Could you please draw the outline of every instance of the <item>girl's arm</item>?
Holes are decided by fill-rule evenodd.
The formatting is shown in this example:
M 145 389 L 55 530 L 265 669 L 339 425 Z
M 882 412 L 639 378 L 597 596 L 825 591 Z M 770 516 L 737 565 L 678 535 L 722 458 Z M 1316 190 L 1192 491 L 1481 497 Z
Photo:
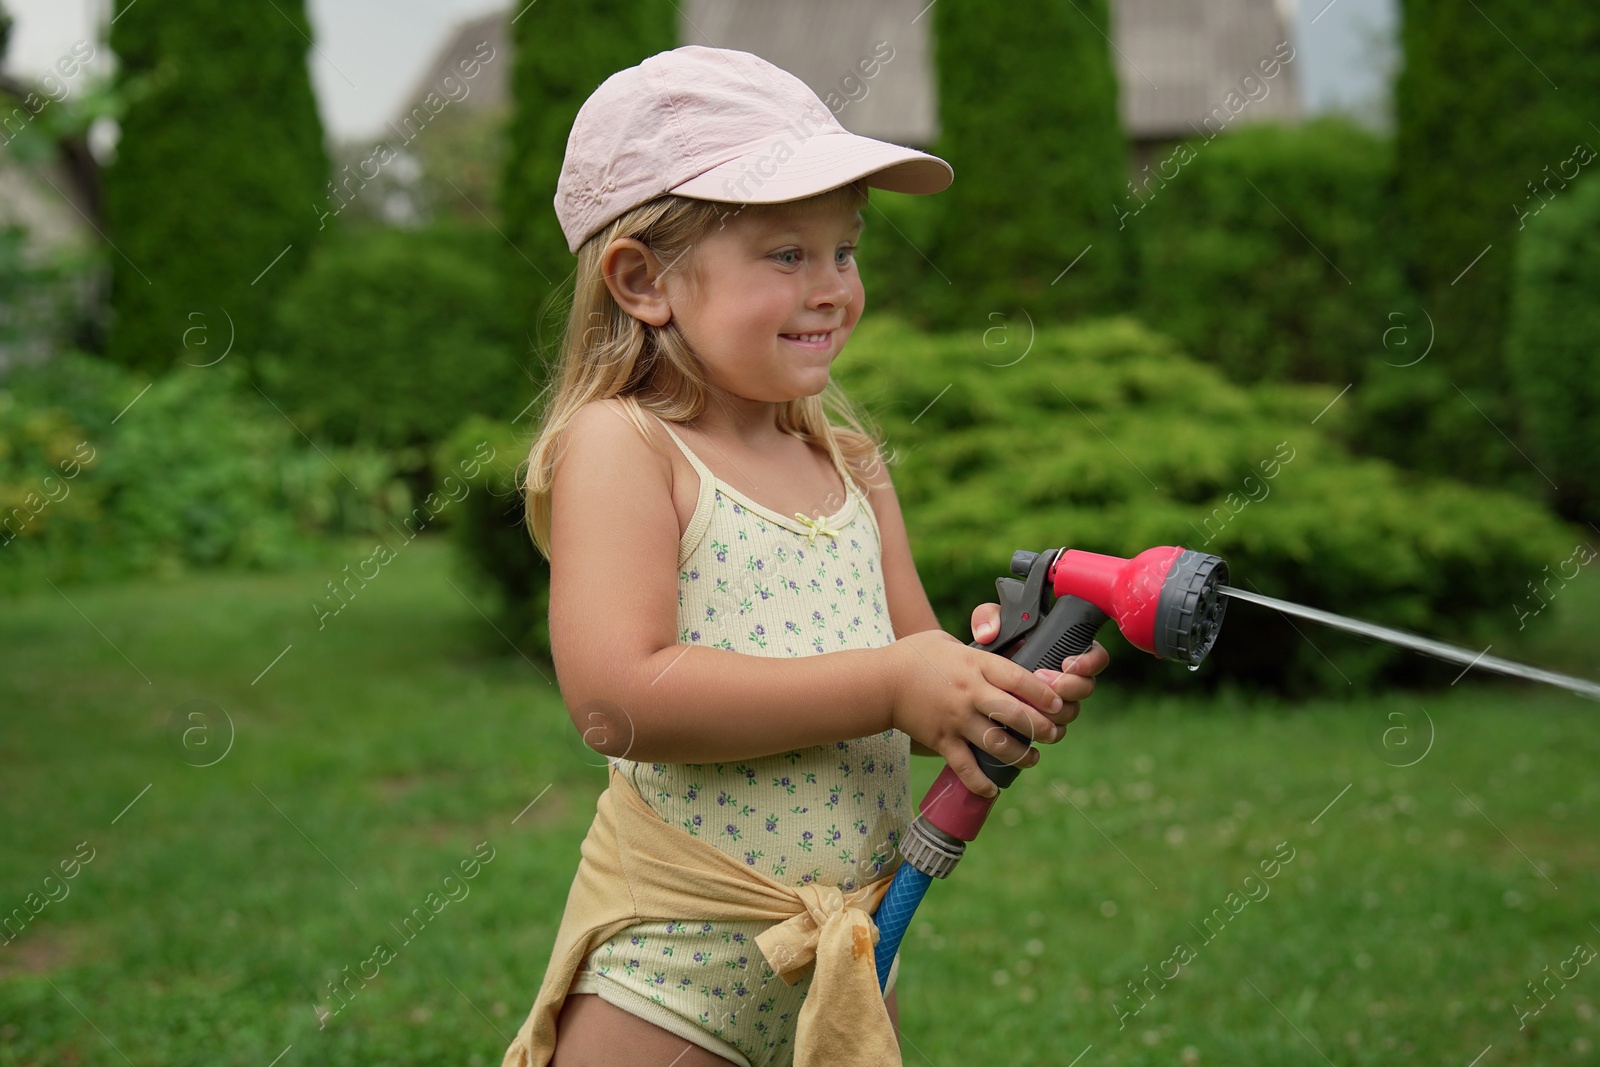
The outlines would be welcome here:
M 886 648 L 850 650 L 795 658 L 754 656 L 677 643 L 678 522 L 671 495 L 671 466 L 666 456 L 652 449 L 610 401 L 586 405 L 561 435 L 552 490 L 550 621 L 552 653 L 568 712 L 589 746 L 609 756 L 642 761 L 719 762 L 750 758 L 875 734 L 891 727 L 895 680 Z
M 900 506 L 886 465 L 876 456 L 875 467 L 869 474 L 875 479 L 880 474 L 889 484 L 880 488 L 872 488 L 868 494 L 880 531 L 883 575 L 894 636 L 898 639 L 913 633 L 941 628 L 916 570 Z M 937 752 L 913 740 L 910 751 L 915 755 L 938 756 Z

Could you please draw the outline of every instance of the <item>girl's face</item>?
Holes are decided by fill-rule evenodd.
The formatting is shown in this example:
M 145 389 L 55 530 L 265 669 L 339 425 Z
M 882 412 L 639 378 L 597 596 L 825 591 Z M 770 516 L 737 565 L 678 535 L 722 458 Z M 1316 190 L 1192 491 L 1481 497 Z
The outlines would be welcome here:
M 667 270 L 661 281 L 671 307 L 673 320 L 706 366 L 714 384 L 737 397 L 756 402 L 778 403 L 820 393 L 828 383 L 830 365 L 844 346 L 864 310 L 864 291 L 854 258 L 855 243 L 864 223 L 857 209 L 847 206 L 824 208 L 808 204 L 797 213 L 782 217 L 750 207 L 731 215 L 702 239 L 693 253 L 699 285 L 690 285 L 682 271 Z

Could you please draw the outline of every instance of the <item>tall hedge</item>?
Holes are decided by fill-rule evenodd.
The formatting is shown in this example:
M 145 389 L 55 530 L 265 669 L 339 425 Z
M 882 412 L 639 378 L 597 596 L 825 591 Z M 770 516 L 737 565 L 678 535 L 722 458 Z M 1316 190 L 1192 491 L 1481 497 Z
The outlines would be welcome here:
M 1600 186 L 1600 181 L 1586 180 L 1530 222 L 1518 250 L 1508 343 L 1508 361 L 1532 456 L 1547 479 L 1546 490 L 1561 512 L 1572 519 L 1600 523 L 1600 374 Z
M 1401 0 L 1403 65 L 1395 86 L 1401 230 L 1410 278 L 1438 333 L 1436 356 L 1388 385 L 1392 415 L 1406 424 L 1388 446 L 1399 458 L 1483 482 L 1532 475 L 1507 438 L 1517 438 L 1517 420 L 1503 359 L 1513 264 L 1526 217 L 1548 200 L 1570 195 L 1559 173 L 1579 141 L 1600 146 L 1592 121 L 1600 110 L 1600 8 L 1588 0 L 1462 5 L 1451 0 Z
M 1299 125 L 1262 124 L 1181 143 L 1161 164 L 1162 178 L 1127 227 L 1141 243 L 1141 314 L 1153 327 L 1174 337 L 1193 355 L 1216 364 L 1237 381 L 1300 380 L 1345 384 L 1360 381 L 1377 359 L 1388 314 L 1405 309 L 1399 260 L 1392 250 L 1392 147 L 1388 139 L 1341 118 L 1330 117 Z
M 186 332 L 201 325 L 212 339 L 233 335 L 237 349 L 255 346 L 263 337 L 272 301 L 302 266 L 317 236 L 329 169 L 306 62 L 312 36 L 303 0 L 277 0 L 276 4 L 242 4 L 226 0 L 169 0 L 154 4 L 117 0 L 109 40 L 119 62 L 118 80 L 129 101 L 121 120 L 116 159 L 104 173 L 106 232 L 114 247 L 111 297 L 113 324 L 107 352 L 115 361 L 155 373 L 180 359 L 200 361 L 185 345 Z M 218 341 L 206 349 L 207 354 L 222 351 Z
M 1126 183 L 1126 147 L 1118 113 L 1118 89 L 1106 36 L 1110 31 L 1106 0 L 1082 0 L 1076 4 L 1020 0 L 1004 5 L 943 3 L 932 6 L 940 134 L 932 150 L 951 163 L 956 175 L 951 187 L 937 195 L 939 222 L 929 247 L 912 247 L 880 221 L 880 236 L 923 280 L 919 317 L 928 326 L 973 328 L 987 325 L 990 312 L 1013 315 L 1020 306 L 1037 322 L 1125 308 L 1131 295 L 1131 249 L 1113 211 Z M 869 212 L 868 228 L 879 219 Z
M 507 152 L 501 192 L 507 246 L 501 253 L 519 321 L 531 338 L 549 337 L 565 323 L 545 302 L 572 272 L 576 261 L 568 250 L 554 212 L 555 190 L 572 124 L 583 102 L 608 76 L 678 44 L 678 10 L 671 0 L 545 0 L 520 10 L 511 26 L 515 57 L 511 78 L 512 109 L 507 126 Z
M 401 469 L 413 474 L 429 466 L 426 451 L 471 413 L 512 419 L 537 392 L 519 358 L 522 338 L 506 302 L 504 280 L 496 268 L 501 237 L 490 227 L 438 223 L 417 231 L 350 227 L 321 244 L 304 272 L 287 289 L 277 309 L 276 326 L 281 343 L 260 359 L 264 391 L 310 436 L 341 445 L 361 443 L 391 451 Z

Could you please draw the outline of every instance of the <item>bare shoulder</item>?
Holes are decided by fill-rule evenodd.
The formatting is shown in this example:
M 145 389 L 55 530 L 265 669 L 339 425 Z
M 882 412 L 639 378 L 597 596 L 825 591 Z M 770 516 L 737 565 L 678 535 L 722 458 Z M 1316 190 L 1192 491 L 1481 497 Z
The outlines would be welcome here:
M 658 421 L 647 415 L 643 417 L 643 429 L 635 424 L 625 403 L 617 398 L 605 398 L 587 403 L 574 414 L 559 438 L 558 461 L 574 440 L 582 439 L 585 449 L 624 453 L 635 462 L 654 455 L 660 462 L 656 465 L 663 471 L 670 471 L 665 452 L 659 446 L 664 437 Z

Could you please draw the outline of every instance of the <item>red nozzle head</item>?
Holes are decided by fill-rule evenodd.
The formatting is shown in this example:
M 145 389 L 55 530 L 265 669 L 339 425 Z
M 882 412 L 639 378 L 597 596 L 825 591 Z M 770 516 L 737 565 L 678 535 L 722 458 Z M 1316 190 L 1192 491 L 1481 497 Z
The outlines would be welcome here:
M 1073 596 L 1088 601 L 1112 618 L 1131 644 L 1162 659 L 1176 659 L 1196 667 L 1209 652 L 1217 636 L 1226 603 L 1216 589 L 1227 580 L 1227 564 L 1220 558 L 1171 545 L 1147 549 L 1130 560 L 1078 550 L 1062 550 L 1053 564 L 1050 575 L 1056 597 Z

